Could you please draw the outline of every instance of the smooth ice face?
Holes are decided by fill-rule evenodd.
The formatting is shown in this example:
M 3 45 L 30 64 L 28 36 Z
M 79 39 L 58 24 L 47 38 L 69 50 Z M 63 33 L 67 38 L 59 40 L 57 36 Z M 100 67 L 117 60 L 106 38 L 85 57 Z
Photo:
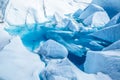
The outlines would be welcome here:
M 40 54 L 43 58 L 54 59 L 54 58 L 56 59 L 60 58 L 58 59 L 62 59 L 66 57 L 67 57 L 68 53 L 67 49 L 62 45 L 59 43 L 53 40 L 49 40 L 47 41 L 41 46 L 39 51 L 38 54 Z
M 119 72 L 120 67 L 119 69 L 120 63 L 120 50 L 119 49 L 117 50 L 100 51 L 91 51 L 87 53 L 87 57 L 84 65 L 85 71 L 85 72 L 89 73 L 93 73 L 102 72 L 109 75 L 113 80 L 118 80 L 120 75 L 120 70 Z
M 98 31 L 99 32 L 95 32 L 91 34 L 93 36 L 101 39 L 109 42 L 114 42 L 120 39 L 120 35 L 117 34 L 120 34 L 120 30 L 119 32 L 120 28 L 119 25 L 120 27 L 120 22 L 119 24 L 113 25 L 111 26 Z
M 104 11 L 104 9 L 103 8 L 99 6 L 94 4 L 90 4 L 81 14 L 79 18 L 82 20 L 86 19 L 89 15 L 91 15 L 96 12 L 99 11 Z

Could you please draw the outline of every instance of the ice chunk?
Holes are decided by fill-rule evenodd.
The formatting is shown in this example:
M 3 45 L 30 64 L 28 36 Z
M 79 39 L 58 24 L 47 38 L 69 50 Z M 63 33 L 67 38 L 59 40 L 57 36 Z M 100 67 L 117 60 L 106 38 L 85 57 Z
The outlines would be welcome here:
M 109 50 L 111 50 L 120 49 L 120 40 L 119 40 L 115 42 L 109 46 L 103 49 L 104 51 Z
M 69 21 L 69 19 L 63 15 L 59 15 L 56 11 L 56 13 L 54 13 L 53 19 L 51 21 L 53 22 L 54 21 L 56 29 L 57 28 L 65 28 L 67 24 Z
M 78 18 L 82 12 L 81 8 L 80 10 L 79 8 L 76 12 L 75 11 L 73 15 L 72 15 L 74 18 Z
M 16 37 L 12 39 L 10 43 L 6 46 L 5 47 L 1 52 L 0 50 L 0 78 L 2 78 L 6 80 L 40 80 L 39 77 L 40 72 L 44 69 L 44 64 L 40 59 L 38 55 L 28 51 L 23 45 L 19 37 Z
M 84 10 L 83 11 L 79 17 L 80 20 L 84 20 L 85 19 L 89 16 L 98 11 L 104 11 L 104 9 L 103 8 L 99 6 L 94 4 L 91 4 Z
M 104 8 L 105 10 L 106 12 L 107 10 L 107 14 L 108 13 L 110 17 L 112 17 L 118 13 L 119 11 L 120 13 L 120 5 L 119 7 L 120 1 L 118 0 L 93 0 L 92 3 L 95 4 L 96 4 Z
M 107 27 L 120 23 L 120 12 L 114 16 L 105 26 Z
M 113 50 L 109 51 L 90 51 L 87 53 L 87 57 L 84 65 L 85 72 L 89 73 L 93 73 L 102 72 L 109 75 L 113 80 L 119 80 L 120 73 L 119 69 L 120 71 L 120 50 Z
M 67 49 L 62 45 L 59 43 L 53 40 L 49 40 L 47 41 L 40 47 L 40 51 L 38 53 L 44 58 L 52 59 L 56 58 L 57 59 L 58 58 L 59 59 L 67 57 L 68 53 Z
M 95 74 L 87 74 L 78 69 L 78 68 L 67 59 L 62 59 L 64 60 L 53 60 L 49 61 L 49 62 L 46 67 L 45 69 L 41 74 L 41 78 L 44 80 L 60 80 L 58 78 L 62 79 L 63 80 L 102 80 L 100 79 L 105 80 L 112 80 L 109 78 L 110 77 L 102 73 L 98 73 L 97 75 Z
M 0 50 L 4 48 L 9 42 L 10 44 L 10 39 L 12 38 L 5 30 L 0 28 Z M 0 27 L 1 27 L 1 26 L 0 25 Z
M 48 63 L 46 68 L 45 71 L 44 70 L 42 74 L 41 72 L 43 80 L 47 80 L 45 79 L 50 80 L 59 80 L 55 77 L 57 76 L 63 78 L 63 80 L 77 80 L 76 76 L 74 72 L 74 70 L 72 70 L 72 67 L 68 61 L 69 60 L 64 59 L 66 60 L 59 60 L 61 61 L 57 60 L 51 61 Z
M 106 41 L 110 42 L 114 42 L 120 39 L 120 34 L 119 36 L 120 32 L 120 24 L 116 24 L 116 25 L 111 26 L 98 31 L 91 34 L 93 36 Z
M 88 44 L 93 45 L 91 46 L 95 49 L 93 50 L 100 50 L 104 48 L 105 47 L 101 45 L 96 41 L 92 41 Z
M 84 20 L 83 23 L 88 26 L 95 27 L 102 27 L 106 25 L 104 24 L 107 24 L 110 20 L 110 19 L 106 12 L 104 11 L 99 11 L 97 12 L 96 12 L 91 15 Z M 102 18 L 101 19 L 101 17 L 102 17 Z
M 69 20 L 69 21 L 66 27 L 71 31 L 75 32 L 80 30 L 80 28 L 78 24 L 76 24 L 78 23 L 73 20 Z

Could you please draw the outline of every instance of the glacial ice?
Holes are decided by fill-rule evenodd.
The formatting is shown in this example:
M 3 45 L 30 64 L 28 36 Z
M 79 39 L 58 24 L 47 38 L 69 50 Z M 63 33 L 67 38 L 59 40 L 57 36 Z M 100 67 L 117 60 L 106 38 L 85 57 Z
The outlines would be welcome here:
M 87 8 L 84 9 L 84 12 L 83 10 L 79 17 L 80 20 L 84 20 L 85 19 L 90 15 L 91 15 L 96 12 L 99 11 L 104 11 L 104 9 L 103 8 L 99 6 L 94 4 L 90 4 Z
M 36 1 L 32 0 L 30 1 L 28 0 L 24 2 L 24 0 L 17 0 L 17 3 L 16 0 L 10 0 L 7 6 L 5 16 L 5 21 L 10 25 L 21 25 L 26 24 L 37 23 L 41 23 L 47 21 L 48 21 L 48 19 L 49 17 L 54 15 L 54 13 L 58 13 L 59 15 L 70 14 L 77 10 L 80 6 L 80 3 L 77 3 L 71 0 L 72 1 L 58 0 L 51 1 L 49 0 L 40 0 Z M 86 6 L 87 8 L 87 4 L 84 8 L 83 6 L 83 10 Z M 56 3 L 57 4 L 53 4 L 52 2 Z
M 79 9 L 72 14 L 72 15 L 74 18 L 78 18 L 82 12 L 84 10 L 81 9 Z
M 93 74 L 87 74 L 80 70 L 75 66 L 74 67 L 74 63 L 73 65 L 72 62 L 65 58 L 65 59 L 60 60 L 56 59 L 58 60 L 53 60 L 49 61 L 45 69 L 41 74 L 41 78 L 44 80 L 59 80 L 59 78 L 63 80 L 85 80 L 83 79 L 88 80 L 102 80 L 100 79 L 105 80 L 112 80 L 106 75 L 101 73 Z
M 91 15 L 84 20 L 83 23 L 88 26 L 95 27 L 104 27 L 110 20 L 110 19 L 106 12 L 104 11 L 98 11 L 100 12 L 96 12 Z
M 50 58 L 55 59 L 53 58 L 57 59 L 57 58 L 61 59 L 67 57 L 68 53 L 67 49 L 62 45 L 53 40 L 49 40 L 47 41 L 41 46 L 39 51 L 38 54 L 40 54 L 42 57 L 42 59 L 52 59 Z
M 84 65 L 85 71 L 85 72 L 89 73 L 93 73 L 102 72 L 109 75 L 113 80 L 119 80 L 120 73 L 119 68 L 120 70 L 120 50 L 118 49 L 119 50 L 115 50 L 101 51 L 90 51 L 87 53 L 87 57 Z
M 119 5 L 120 1 L 118 0 L 83 0 L 85 1 L 79 0 L 36 0 L 38 1 L 30 0 L 0 0 L 0 76 L 0 80 L 58 80 L 119 80 L 120 73 L 119 69 L 120 63 L 119 59 L 120 57 L 119 42 L 120 38 L 119 33 L 120 35 L 120 9 Z M 1 24 L 6 24 L 3 27 Z
M 40 59 L 38 55 L 31 52 L 26 49 L 22 43 L 20 38 L 19 37 L 15 37 L 15 39 L 14 37 L 6 47 L 5 45 L 5 48 L 0 51 L 0 78 L 2 78 L 4 80 L 39 80 L 39 75 L 40 73 L 44 68 L 45 67 L 43 62 Z

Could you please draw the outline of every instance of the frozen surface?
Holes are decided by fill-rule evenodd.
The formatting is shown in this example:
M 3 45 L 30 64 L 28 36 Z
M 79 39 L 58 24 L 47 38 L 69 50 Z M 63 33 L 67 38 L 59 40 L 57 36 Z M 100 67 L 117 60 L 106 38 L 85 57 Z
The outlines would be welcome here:
M 40 72 L 44 69 L 44 63 L 42 62 L 37 54 L 34 54 L 27 50 L 23 45 L 19 37 L 14 37 L 16 38 L 12 39 L 10 43 L 6 46 L 5 47 L 1 52 L 0 50 L 0 78 L 4 80 L 39 80 L 39 76 Z
M 84 65 L 85 71 L 85 72 L 89 73 L 93 73 L 102 72 L 109 75 L 113 80 L 119 80 L 120 73 L 119 68 L 120 70 L 119 66 L 120 68 L 120 50 L 111 50 L 109 51 L 91 51 L 87 53 L 87 57 Z

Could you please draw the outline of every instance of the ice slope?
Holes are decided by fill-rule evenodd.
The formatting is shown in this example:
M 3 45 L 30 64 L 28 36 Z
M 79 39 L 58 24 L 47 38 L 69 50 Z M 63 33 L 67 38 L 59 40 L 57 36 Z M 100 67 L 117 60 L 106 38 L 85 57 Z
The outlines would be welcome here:
M 0 53 L 0 79 L 7 80 L 40 80 L 39 77 L 40 72 L 44 69 L 44 64 L 40 59 L 38 55 L 31 52 L 26 49 L 23 45 L 19 37 L 16 37 L 12 39 L 9 44 L 4 47 L 5 48 L 1 50 Z
M 117 25 L 113 25 L 109 27 L 103 29 L 93 33 L 91 35 L 100 39 L 110 42 L 114 42 L 120 39 L 120 34 L 119 36 L 120 32 L 120 24 L 115 24 Z
M 84 65 L 85 72 L 89 73 L 93 73 L 102 72 L 109 75 L 113 80 L 120 80 L 119 75 L 120 77 L 120 70 L 119 72 L 120 68 L 120 50 L 119 49 L 117 50 L 100 51 L 91 51 L 87 53 L 87 57 Z

